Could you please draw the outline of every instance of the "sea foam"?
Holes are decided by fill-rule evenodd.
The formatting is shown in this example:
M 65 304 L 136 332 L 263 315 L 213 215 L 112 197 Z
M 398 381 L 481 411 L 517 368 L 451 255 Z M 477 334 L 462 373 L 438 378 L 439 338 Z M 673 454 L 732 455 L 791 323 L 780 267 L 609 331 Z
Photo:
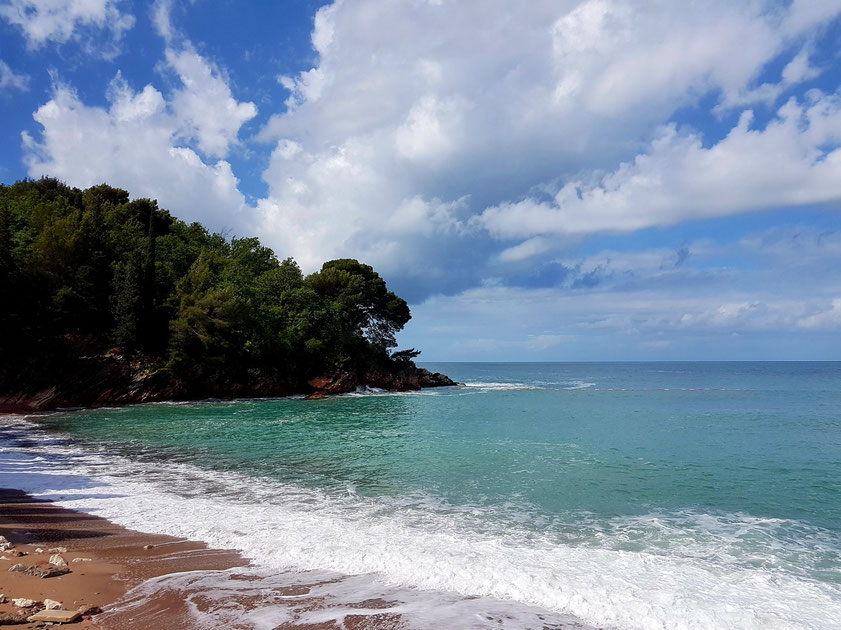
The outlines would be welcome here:
M 590 624 L 630 630 L 721 628 L 806 629 L 841 627 L 841 580 L 820 581 L 792 571 L 763 545 L 754 563 L 744 552 L 743 533 L 760 531 L 781 548 L 780 559 L 798 552 L 798 542 L 808 538 L 807 546 L 824 545 L 837 561 L 838 548 L 818 530 L 796 523 L 759 523 L 744 515 L 673 515 L 617 520 L 606 527 L 591 523 L 596 533 L 585 540 L 567 542 L 551 527 L 544 535 L 505 524 L 479 509 L 420 501 L 360 497 L 351 492 L 341 496 L 230 472 L 206 470 L 193 465 L 139 460 L 92 447 L 83 448 L 24 420 L 9 421 L 0 433 L 0 470 L 7 484 L 71 508 L 105 517 L 128 528 L 201 540 L 214 547 L 239 549 L 260 571 L 325 571 L 359 578 L 379 588 L 418 590 L 438 595 L 417 604 L 419 611 L 436 598 L 481 597 L 480 605 L 501 606 L 505 602 L 520 611 L 533 606 L 555 614 L 571 615 Z M 774 534 L 779 527 L 800 532 L 788 538 Z M 525 621 L 503 627 L 534 627 Z

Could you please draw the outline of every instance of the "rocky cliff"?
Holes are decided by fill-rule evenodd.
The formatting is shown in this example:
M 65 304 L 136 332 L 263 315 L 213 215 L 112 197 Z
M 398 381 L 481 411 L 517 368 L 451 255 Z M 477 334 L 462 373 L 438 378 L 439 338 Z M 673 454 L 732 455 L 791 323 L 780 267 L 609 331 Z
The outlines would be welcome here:
M 354 391 L 359 387 L 374 387 L 394 391 L 407 391 L 430 387 L 458 385 L 445 375 L 419 368 L 411 362 L 396 362 L 378 369 L 359 372 L 339 370 L 304 381 L 294 381 L 274 375 L 253 371 L 244 379 L 233 380 L 223 375 L 185 380 L 176 378 L 169 370 L 153 361 L 126 358 L 115 352 L 107 352 L 97 356 L 78 357 L 72 367 L 46 380 L 37 378 L 15 378 L 16 384 L 0 382 L 0 413 L 28 413 L 66 408 L 95 407 L 165 401 L 270 397 L 306 394 L 315 398 Z

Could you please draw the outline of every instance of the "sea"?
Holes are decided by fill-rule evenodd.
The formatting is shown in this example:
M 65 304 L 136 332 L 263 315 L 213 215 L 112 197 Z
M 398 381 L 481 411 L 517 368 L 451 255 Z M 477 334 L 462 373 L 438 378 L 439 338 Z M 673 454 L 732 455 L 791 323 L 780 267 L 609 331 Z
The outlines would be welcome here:
M 293 398 L 150 404 L 0 419 L 0 482 L 137 530 L 205 541 L 212 547 L 237 549 L 253 563 L 249 580 L 230 572 L 183 573 L 156 579 L 137 588 L 148 598 L 160 588 L 204 595 L 194 612 L 199 627 L 270 629 L 285 624 L 344 623 L 345 616 L 395 612 L 404 628 L 606 628 L 624 630 L 709 629 L 841 629 L 841 362 L 630 362 L 620 363 L 423 363 L 424 367 L 447 374 L 464 385 L 401 394 L 368 389 L 320 400 Z M 236 597 L 286 588 L 285 602 L 269 596 L 244 608 L 230 605 Z M 294 586 L 302 584 L 325 605 L 294 607 Z

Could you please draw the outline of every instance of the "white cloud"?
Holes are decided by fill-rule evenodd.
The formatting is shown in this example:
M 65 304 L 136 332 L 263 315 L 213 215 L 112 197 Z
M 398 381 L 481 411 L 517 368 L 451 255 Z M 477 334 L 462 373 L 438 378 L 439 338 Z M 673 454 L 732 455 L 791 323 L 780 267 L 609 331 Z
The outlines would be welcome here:
M 177 90 L 173 96 L 171 106 L 181 125 L 181 134 L 197 141 L 198 147 L 205 155 L 212 157 L 225 157 L 231 145 L 236 143 L 239 130 L 244 123 L 256 116 L 257 108 L 252 102 L 238 102 L 233 98 L 229 85 L 222 77 L 218 69 L 214 68 L 203 58 L 189 47 L 178 52 L 167 48 L 166 57 L 169 66 L 178 74 L 183 87 Z
M 21 91 L 27 91 L 29 84 L 29 76 L 24 74 L 15 73 L 8 64 L 1 60 L 0 61 L 0 89 L 16 90 Z
M 178 145 L 177 138 L 182 135 L 181 121 L 169 109 L 163 95 L 151 85 L 135 93 L 118 74 L 109 87 L 108 96 L 110 104 L 108 109 L 84 105 L 71 87 L 57 84 L 50 100 L 35 112 L 34 119 L 43 127 L 39 140 L 23 133 L 25 158 L 31 178 L 49 174 L 76 186 L 85 187 L 104 182 L 129 190 L 133 195 L 156 198 L 186 221 L 200 220 L 216 229 L 243 225 L 245 204 L 229 163 L 223 160 L 206 164 L 193 149 Z
M 540 237 L 534 237 L 523 242 L 518 245 L 508 248 L 501 252 L 499 256 L 500 261 L 505 262 L 515 262 L 527 259 L 549 251 L 551 248 L 551 243 L 547 239 Z
M 797 323 L 798 327 L 811 330 L 833 330 L 841 328 L 841 298 L 832 299 L 829 309 L 821 311 L 800 319 Z
M 0 16 L 21 29 L 29 47 L 35 49 L 43 46 L 48 42 L 60 44 L 81 37 L 80 33 L 85 29 L 95 29 L 98 33 L 95 45 L 92 38 L 85 44 L 107 57 L 115 55 L 120 41 L 125 32 L 133 27 L 135 19 L 132 15 L 121 10 L 122 2 L 118 0 L 1 0 L 0 5 Z M 100 40 L 102 31 L 110 33 L 111 41 L 104 43 Z
M 805 322 L 811 323 L 810 316 L 825 309 L 825 301 L 817 299 L 804 301 L 741 288 L 728 289 L 723 286 L 714 291 L 641 289 L 637 290 L 584 290 L 493 287 L 470 289 L 453 296 L 436 296 L 413 308 L 414 319 L 400 339 L 402 345 L 423 347 L 428 360 L 469 360 L 477 355 L 489 359 L 528 360 L 538 356 L 554 360 L 564 359 L 639 358 L 641 351 L 662 351 L 673 358 L 681 358 L 680 352 L 685 350 L 687 358 L 775 358 L 760 353 L 761 345 L 751 347 L 753 355 L 745 355 L 743 346 L 732 346 L 724 337 L 736 332 L 749 340 L 763 339 L 767 349 L 777 353 L 781 344 L 768 342 L 768 338 L 780 340 Z M 841 322 L 840 305 L 830 316 L 833 326 Z M 552 330 L 543 343 L 542 330 Z M 821 326 L 829 326 L 822 318 Z
M 489 212 L 483 222 L 498 235 L 508 237 L 600 229 L 630 229 L 682 219 L 667 208 L 668 194 L 693 176 L 675 166 L 659 174 L 643 163 L 677 158 L 694 167 L 693 157 L 715 159 L 738 140 L 737 134 L 717 151 L 705 153 L 702 138 L 665 129 L 652 150 L 592 191 L 593 198 L 558 220 L 563 210 L 542 200 L 539 191 L 553 190 L 576 173 L 590 173 L 582 185 L 585 193 L 596 169 L 609 169 L 638 152 L 643 141 L 679 107 L 694 104 L 704 94 L 719 92 L 722 103 L 745 102 L 767 64 L 795 48 L 779 81 L 788 86 L 815 76 L 806 41 L 841 9 L 839 2 L 824 3 L 819 12 L 800 2 L 784 7 L 762 2 L 734 3 L 721 0 L 693 3 L 621 0 L 535 0 L 524 5 L 495 0 L 480 3 L 380 2 L 361 0 L 328 5 L 317 12 L 311 40 L 319 58 L 314 68 L 278 79 L 290 92 L 286 111 L 273 116 L 258 137 L 278 145 L 264 177 L 270 193 L 259 205 L 261 233 L 270 234 L 274 245 L 304 261 L 348 255 L 364 258 L 388 271 L 408 272 L 429 257 L 432 240 L 421 246 L 413 239 L 430 231 L 419 220 L 409 232 L 404 221 L 391 220 L 415 200 L 444 205 L 461 200 L 458 221 L 493 205 L 530 223 L 522 230 Z M 620 179 L 636 169 L 642 173 L 632 181 L 646 207 L 581 215 L 589 207 L 595 208 L 600 188 L 618 205 L 632 189 Z M 833 174 L 828 166 L 787 175 L 790 188 L 816 185 L 831 197 L 833 186 L 821 177 Z M 713 201 L 727 208 L 685 211 L 686 216 L 705 216 L 745 210 L 745 184 L 729 199 L 723 190 Z M 538 241 L 502 254 L 503 261 L 536 254 Z M 793 162 L 818 167 L 796 151 L 818 146 L 794 138 Z M 810 107 L 803 116 L 818 114 L 823 125 L 836 115 Z M 646 174 L 679 177 L 676 183 L 643 180 Z M 465 239 L 466 230 L 451 230 L 446 238 Z M 748 99 L 773 100 L 776 96 L 756 93 Z M 738 129 L 746 144 L 755 130 Z M 717 179 L 729 185 L 731 178 L 720 172 Z M 516 205 L 500 202 L 526 198 Z M 448 250 L 464 247 L 461 239 Z M 646 196 L 649 189 L 664 198 Z
M 717 217 L 754 210 L 821 203 L 841 200 L 841 97 L 812 92 L 803 104 L 791 99 L 763 129 L 752 128 L 752 112 L 745 112 L 736 127 L 720 142 L 706 149 L 698 134 L 680 134 L 673 124 L 663 128 L 648 150 L 592 184 L 578 180 L 565 184 L 549 202 L 528 198 L 519 202 L 501 204 L 487 209 L 479 221 L 494 235 L 501 238 L 529 237 L 541 234 L 576 234 L 603 231 L 632 231 L 647 227 L 670 225 L 686 220 Z

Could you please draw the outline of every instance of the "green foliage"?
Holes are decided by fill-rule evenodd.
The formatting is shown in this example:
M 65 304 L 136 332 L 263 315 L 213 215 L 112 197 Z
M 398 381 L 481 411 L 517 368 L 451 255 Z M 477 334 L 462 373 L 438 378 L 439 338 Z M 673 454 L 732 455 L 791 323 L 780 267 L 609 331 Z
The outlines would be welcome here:
M 293 258 L 280 259 L 256 238 L 226 238 L 209 232 L 198 223 L 185 224 L 148 199 L 130 200 L 129 192 L 103 184 L 81 191 L 50 178 L 0 186 L 0 290 L 7 300 L 0 312 L 0 355 L 8 366 L 34 344 L 47 349 L 59 339 L 78 339 L 104 350 L 116 345 L 125 354 L 139 353 L 166 362 L 175 373 L 186 378 L 249 374 L 256 370 L 307 377 L 332 367 L 362 368 L 374 361 L 388 360 L 387 348 L 396 347 L 395 335 L 411 317 L 407 303 L 387 289 L 384 280 L 369 266 L 347 258 L 325 263 L 320 271 L 305 277 Z M 412 360 L 413 350 L 391 355 L 394 361 Z

